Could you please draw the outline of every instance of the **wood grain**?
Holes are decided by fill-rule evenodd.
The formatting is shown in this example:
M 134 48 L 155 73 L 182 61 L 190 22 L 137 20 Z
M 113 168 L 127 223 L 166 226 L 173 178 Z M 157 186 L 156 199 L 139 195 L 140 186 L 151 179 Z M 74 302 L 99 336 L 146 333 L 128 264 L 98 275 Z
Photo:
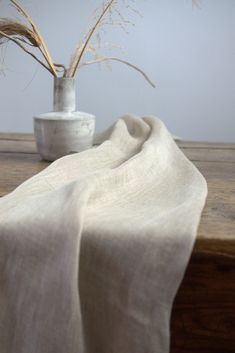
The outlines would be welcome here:
M 185 155 L 193 162 L 206 178 L 208 185 L 208 198 L 202 216 L 197 238 L 191 258 L 182 283 L 179 289 L 174 303 L 171 324 L 172 337 L 171 342 L 171 353 L 235 353 L 235 144 L 210 143 L 202 142 L 176 141 Z M 49 163 L 41 161 L 37 153 L 33 136 L 29 134 L 0 134 L 0 196 L 6 195 L 21 183 L 30 177 L 44 169 Z
M 185 352 L 190 353 L 206 352 L 205 353 L 235 353 L 235 256 L 227 256 L 212 250 L 210 253 L 194 252 L 175 300 L 173 308 L 171 327 L 171 353 L 178 353 Z
M 41 161 L 40 157 L 36 154 L 16 153 L 0 153 L 0 197 L 5 195 L 14 190 L 16 187 L 29 178 L 44 169 L 48 164 L 47 162 Z
M 35 139 L 33 134 L 31 133 L 1 133 L 0 131 L 0 140 L 4 140 L 17 141 L 34 141 Z

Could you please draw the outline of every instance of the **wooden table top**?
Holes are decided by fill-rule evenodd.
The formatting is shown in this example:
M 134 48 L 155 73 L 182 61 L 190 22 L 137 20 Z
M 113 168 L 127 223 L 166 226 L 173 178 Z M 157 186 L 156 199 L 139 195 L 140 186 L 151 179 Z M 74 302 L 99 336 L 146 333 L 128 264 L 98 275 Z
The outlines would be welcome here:
M 207 180 L 209 193 L 199 228 L 195 251 L 203 249 L 203 251 L 210 251 L 215 250 L 235 254 L 235 144 L 194 142 L 178 141 L 177 143 L 186 156 L 195 164 Z M 32 134 L 16 134 L 0 133 L 0 197 L 5 195 L 10 192 L 21 183 L 48 166 L 47 162 L 41 161 L 36 149 L 34 138 Z

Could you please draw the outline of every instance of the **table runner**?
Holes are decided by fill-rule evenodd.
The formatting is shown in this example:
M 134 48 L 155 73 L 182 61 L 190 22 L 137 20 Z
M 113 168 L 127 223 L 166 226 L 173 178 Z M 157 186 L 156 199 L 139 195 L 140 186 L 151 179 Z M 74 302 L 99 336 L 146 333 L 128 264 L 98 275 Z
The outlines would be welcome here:
M 170 335 L 169 325 L 173 300 L 182 279 L 192 250 L 207 192 L 206 181 L 196 168 L 179 149 L 163 123 L 156 117 L 138 117 L 130 115 L 121 118 L 104 133 L 99 136 L 99 146 L 78 154 L 69 155 L 54 162 L 46 169 L 24 183 L 10 194 L 0 199 L 0 353 L 169 353 Z

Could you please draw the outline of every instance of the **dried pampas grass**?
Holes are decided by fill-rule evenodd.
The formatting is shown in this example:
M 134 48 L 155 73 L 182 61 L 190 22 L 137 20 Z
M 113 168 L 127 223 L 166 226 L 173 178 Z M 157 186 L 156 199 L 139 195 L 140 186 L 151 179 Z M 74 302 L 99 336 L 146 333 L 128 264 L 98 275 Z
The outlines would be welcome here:
M 126 0 L 104 0 L 103 5 L 96 12 L 96 16 L 93 24 L 80 42 L 76 47 L 75 51 L 71 58 L 69 66 L 54 63 L 45 42 L 32 18 L 29 14 L 17 0 L 8 0 L 22 16 L 26 23 L 25 24 L 18 21 L 6 18 L 0 18 L 0 45 L 5 43 L 7 41 L 11 41 L 33 58 L 41 65 L 49 71 L 53 76 L 57 77 L 62 73 L 63 77 L 74 77 L 76 73 L 81 67 L 96 63 L 112 61 L 116 61 L 126 65 L 136 70 L 154 87 L 155 87 L 153 83 L 143 71 L 135 65 L 116 57 L 108 57 L 100 54 L 95 46 L 91 43 L 95 36 L 98 42 L 100 41 L 99 29 L 103 26 L 107 25 L 120 25 L 123 29 L 125 25 L 130 23 L 121 15 L 121 11 L 116 7 L 120 3 L 124 4 Z M 120 20 L 115 23 L 112 19 L 112 15 L 114 8 Z M 93 55 L 93 60 L 85 62 L 83 60 L 86 54 L 89 53 Z M 32 51 L 32 49 L 38 49 L 42 57 L 41 58 Z M 134 10 L 129 4 L 126 8 Z
M 90 30 L 85 39 L 85 41 L 82 45 L 82 46 L 77 48 L 77 56 L 75 52 L 75 54 L 72 58 L 69 69 L 68 70 L 68 74 L 73 77 L 74 76 L 84 54 L 85 54 L 91 40 L 94 34 L 98 29 L 106 15 L 110 12 L 112 8 L 117 2 L 117 0 L 111 0 L 104 4 L 104 5 L 103 9 L 98 17 L 97 21 L 95 23 Z
M 28 23 L 28 26 L 18 21 L 5 18 L 0 18 L 0 44 L 2 44 L 6 41 L 10 41 L 13 42 L 24 51 L 31 56 L 40 64 L 45 68 L 53 75 L 57 77 L 57 72 L 55 66 L 45 43 L 40 33 L 35 24 L 30 16 L 22 6 L 15 0 L 9 0 L 12 4 Z M 28 46 L 38 48 L 41 53 L 43 57 L 44 61 L 42 60 L 28 48 Z
M 96 10 L 93 23 L 88 31 L 83 37 L 77 46 L 74 53 L 71 58 L 69 66 L 54 63 L 46 44 L 37 27 L 33 20 L 27 11 L 19 4 L 17 0 L 8 0 L 22 16 L 26 23 L 26 25 L 18 21 L 6 18 L 0 18 L 0 45 L 7 41 L 11 41 L 32 57 L 41 65 L 49 71 L 53 76 L 57 77 L 62 73 L 63 77 L 74 77 L 76 73 L 81 67 L 97 63 L 115 61 L 127 65 L 141 74 L 151 86 L 155 87 L 155 85 L 143 71 L 135 65 L 121 58 L 106 56 L 99 53 L 100 47 L 100 31 L 106 26 L 118 26 L 127 32 L 126 27 L 133 24 L 121 13 L 130 11 L 141 16 L 137 10 L 133 6 L 134 0 L 104 0 L 103 5 Z M 89 53 L 93 55 L 93 60 L 87 61 L 83 61 L 85 56 Z M 31 49 L 38 49 L 41 55 L 39 58 Z M 92 42 L 95 38 L 98 43 L 98 49 Z M 200 0 L 192 0 L 197 6 Z
M 40 39 L 35 32 L 23 24 L 19 22 L 10 19 L 4 18 L 5 19 L 0 19 L 0 42 L 4 39 L 6 39 L 6 35 L 9 37 L 14 37 L 18 40 L 33 46 L 36 47 L 40 47 L 41 43 Z

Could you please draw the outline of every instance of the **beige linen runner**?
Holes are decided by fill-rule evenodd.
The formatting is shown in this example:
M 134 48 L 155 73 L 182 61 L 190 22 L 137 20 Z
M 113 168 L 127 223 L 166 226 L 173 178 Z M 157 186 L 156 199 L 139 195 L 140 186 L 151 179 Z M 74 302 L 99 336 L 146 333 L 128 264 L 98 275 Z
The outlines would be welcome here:
M 164 125 L 159 119 L 152 117 L 141 118 L 133 116 L 124 116 L 101 136 L 102 142 L 98 147 L 57 160 L 45 170 L 24 183 L 13 192 L 0 200 L 0 353 L 168 353 L 170 339 L 169 324 L 173 299 L 181 281 L 193 247 L 200 218 L 207 194 L 206 182 L 200 173 L 178 148 Z

